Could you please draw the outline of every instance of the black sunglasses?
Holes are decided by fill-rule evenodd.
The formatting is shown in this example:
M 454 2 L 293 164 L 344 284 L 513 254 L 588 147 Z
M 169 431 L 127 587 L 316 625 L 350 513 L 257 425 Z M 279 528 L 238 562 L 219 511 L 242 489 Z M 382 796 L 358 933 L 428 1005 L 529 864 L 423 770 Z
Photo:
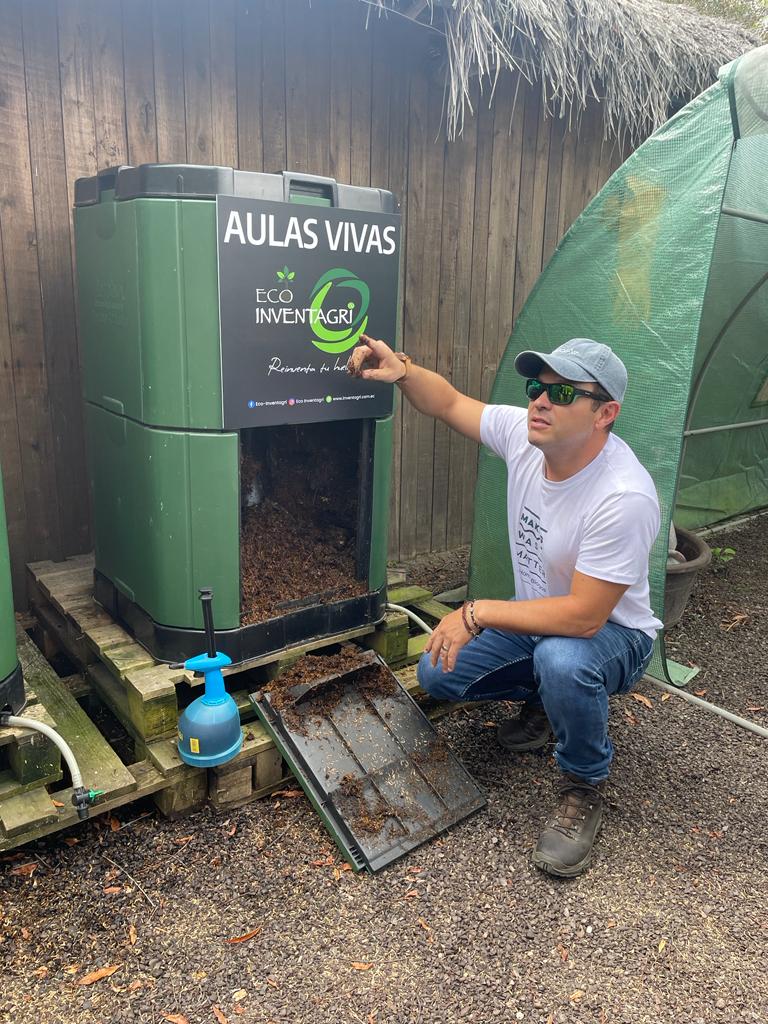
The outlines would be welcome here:
M 598 394 L 578 388 L 571 384 L 558 382 L 546 384 L 538 379 L 527 379 L 526 384 L 526 393 L 529 401 L 536 401 L 546 390 L 549 400 L 555 405 L 569 405 L 578 397 L 583 396 L 599 402 L 611 401 L 610 397 Z

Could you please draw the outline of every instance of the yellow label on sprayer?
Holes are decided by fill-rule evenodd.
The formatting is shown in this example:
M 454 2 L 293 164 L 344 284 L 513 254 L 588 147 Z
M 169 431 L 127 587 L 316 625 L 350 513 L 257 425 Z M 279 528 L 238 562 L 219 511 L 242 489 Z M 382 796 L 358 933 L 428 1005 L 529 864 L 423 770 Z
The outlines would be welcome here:
M 199 738 L 190 737 L 190 749 L 192 753 L 199 754 L 200 750 Z

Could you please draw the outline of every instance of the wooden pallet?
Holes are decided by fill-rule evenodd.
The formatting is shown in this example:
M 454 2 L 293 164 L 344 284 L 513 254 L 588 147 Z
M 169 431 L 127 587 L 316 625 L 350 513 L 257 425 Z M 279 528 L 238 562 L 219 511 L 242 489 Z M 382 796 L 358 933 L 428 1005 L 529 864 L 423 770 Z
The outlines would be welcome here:
M 0 802 L 40 787 L 58 782 L 62 777 L 60 752 L 54 743 L 43 734 L 25 729 L 8 727 L 0 730 Z M 29 683 L 25 689 L 27 703 L 24 712 L 24 717 L 43 723 L 55 729 L 58 724 L 41 703 Z
M 63 684 L 31 641 L 23 636 L 25 678 L 30 691 L 41 693 L 34 681 L 40 673 L 46 680 L 38 714 L 47 714 L 61 731 L 68 730 L 85 758 L 83 773 L 86 786 L 106 790 L 99 811 L 151 794 L 164 815 L 181 815 L 209 801 L 218 808 L 235 807 L 267 794 L 287 782 L 285 767 L 271 739 L 256 719 L 247 695 L 305 653 L 342 640 L 353 640 L 381 652 L 411 693 L 419 692 L 414 666 L 426 643 L 426 635 L 413 629 L 407 616 L 399 612 L 388 613 L 380 627 L 361 627 L 335 638 L 315 641 L 226 670 L 228 688 L 240 709 L 244 739 L 242 751 L 229 763 L 205 771 L 182 763 L 175 743 L 180 709 L 198 693 L 202 681 L 188 673 L 157 662 L 92 599 L 93 556 L 80 556 L 61 563 L 45 562 L 28 565 L 28 581 L 31 605 L 39 627 L 41 647 L 50 658 L 62 650 L 79 670 L 78 696 L 92 693 L 110 709 L 134 742 L 136 763 L 122 764 L 74 698 L 73 687 Z M 0 823 L 5 829 L 2 850 L 77 821 L 69 789 L 54 797 L 64 808 L 54 804 L 46 788 L 61 778 L 61 766 L 24 784 L 9 768 L 6 780 L 0 772 Z M 451 609 L 437 603 L 426 589 L 400 586 L 390 589 L 390 601 L 410 607 L 428 622 L 435 622 Z M 103 786 L 86 774 L 90 769 L 107 783 Z M 24 795 L 27 810 L 15 799 Z M 7 785 L 7 798 L 3 798 L 3 782 Z
M 43 720 L 56 729 L 74 751 L 86 788 L 104 791 L 90 811 L 93 816 L 150 795 L 167 816 L 182 815 L 210 800 L 216 807 L 232 807 L 266 794 L 287 781 L 282 763 L 269 737 L 256 721 L 246 726 L 243 749 L 236 760 L 212 770 L 196 769 L 181 762 L 174 737 L 136 745 L 137 760 L 125 765 L 79 704 L 72 685 L 58 677 L 35 644 L 21 629 L 16 638 L 28 702 L 20 717 Z M 80 822 L 72 802 L 73 787 L 56 788 L 63 775 L 55 745 L 55 767 L 34 780 L 19 780 L 10 767 L 0 777 L 0 852 L 5 851 Z M 3 747 L 9 751 L 16 745 L 22 751 L 40 741 L 39 734 L 21 728 L 0 731 Z M 76 688 L 81 698 L 90 692 L 86 681 Z
M 17 637 L 18 655 L 24 677 L 26 694 L 35 702 L 23 710 L 21 717 L 32 717 L 52 724 L 73 750 L 87 787 L 104 791 L 93 813 L 101 813 L 168 785 L 148 761 L 125 766 L 80 706 L 73 695 L 25 633 L 19 629 Z M 25 784 L 13 791 L 13 779 L 6 779 L 6 790 L 0 797 L 0 850 L 5 850 L 78 822 L 77 812 L 71 801 L 72 786 L 58 790 L 50 788 L 63 777 L 56 747 L 55 768 L 47 777 L 40 776 L 33 784 Z M 36 734 L 18 730 L 3 730 L 3 740 L 25 746 L 34 744 Z

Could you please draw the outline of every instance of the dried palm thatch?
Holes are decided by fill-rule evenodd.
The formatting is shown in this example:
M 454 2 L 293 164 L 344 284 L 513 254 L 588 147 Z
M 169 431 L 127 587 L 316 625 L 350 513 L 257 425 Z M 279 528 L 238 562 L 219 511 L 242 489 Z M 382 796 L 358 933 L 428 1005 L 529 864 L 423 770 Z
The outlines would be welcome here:
M 446 48 L 446 113 L 449 138 L 461 132 L 466 110 L 472 111 L 472 78 L 478 77 L 482 87 L 492 92 L 501 71 L 507 68 L 540 85 L 547 109 L 558 117 L 578 118 L 591 96 L 602 102 L 606 136 L 638 142 L 669 117 L 670 107 L 694 96 L 714 82 L 719 67 L 760 43 L 744 28 L 662 0 L 422 0 L 364 0 L 370 5 L 430 24 L 444 36 Z

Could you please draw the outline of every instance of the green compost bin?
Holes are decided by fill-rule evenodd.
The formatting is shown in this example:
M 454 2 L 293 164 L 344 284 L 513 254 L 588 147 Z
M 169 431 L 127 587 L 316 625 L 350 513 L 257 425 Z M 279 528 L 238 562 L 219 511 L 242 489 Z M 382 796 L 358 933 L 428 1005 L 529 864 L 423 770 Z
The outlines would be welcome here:
M 95 595 L 159 660 L 178 661 L 205 648 L 198 587 L 213 587 L 218 649 L 239 662 L 380 620 L 384 611 L 392 433 L 393 387 L 350 378 L 345 361 L 363 330 L 394 338 L 397 324 L 400 225 L 393 194 L 307 175 L 258 173 L 215 167 L 159 164 L 115 168 L 76 182 L 75 219 L 78 295 L 95 542 Z M 261 565 L 279 516 L 297 520 L 307 537 L 317 537 L 318 567 L 307 554 L 308 580 L 290 600 L 279 601 L 282 579 L 275 577 L 274 600 L 255 610 L 246 605 L 256 577 L 262 592 L 275 568 Z M 353 565 L 351 587 L 323 584 L 324 573 L 336 584 L 333 545 L 339 548 L 338 564 Z
M 23 707 L 25 702 L 22 672 L 18 661 L 16 644 L 15 621 L 5 509 L 2 480 L 0 473 L 0 711 L 10 711 L 16 715 Z

